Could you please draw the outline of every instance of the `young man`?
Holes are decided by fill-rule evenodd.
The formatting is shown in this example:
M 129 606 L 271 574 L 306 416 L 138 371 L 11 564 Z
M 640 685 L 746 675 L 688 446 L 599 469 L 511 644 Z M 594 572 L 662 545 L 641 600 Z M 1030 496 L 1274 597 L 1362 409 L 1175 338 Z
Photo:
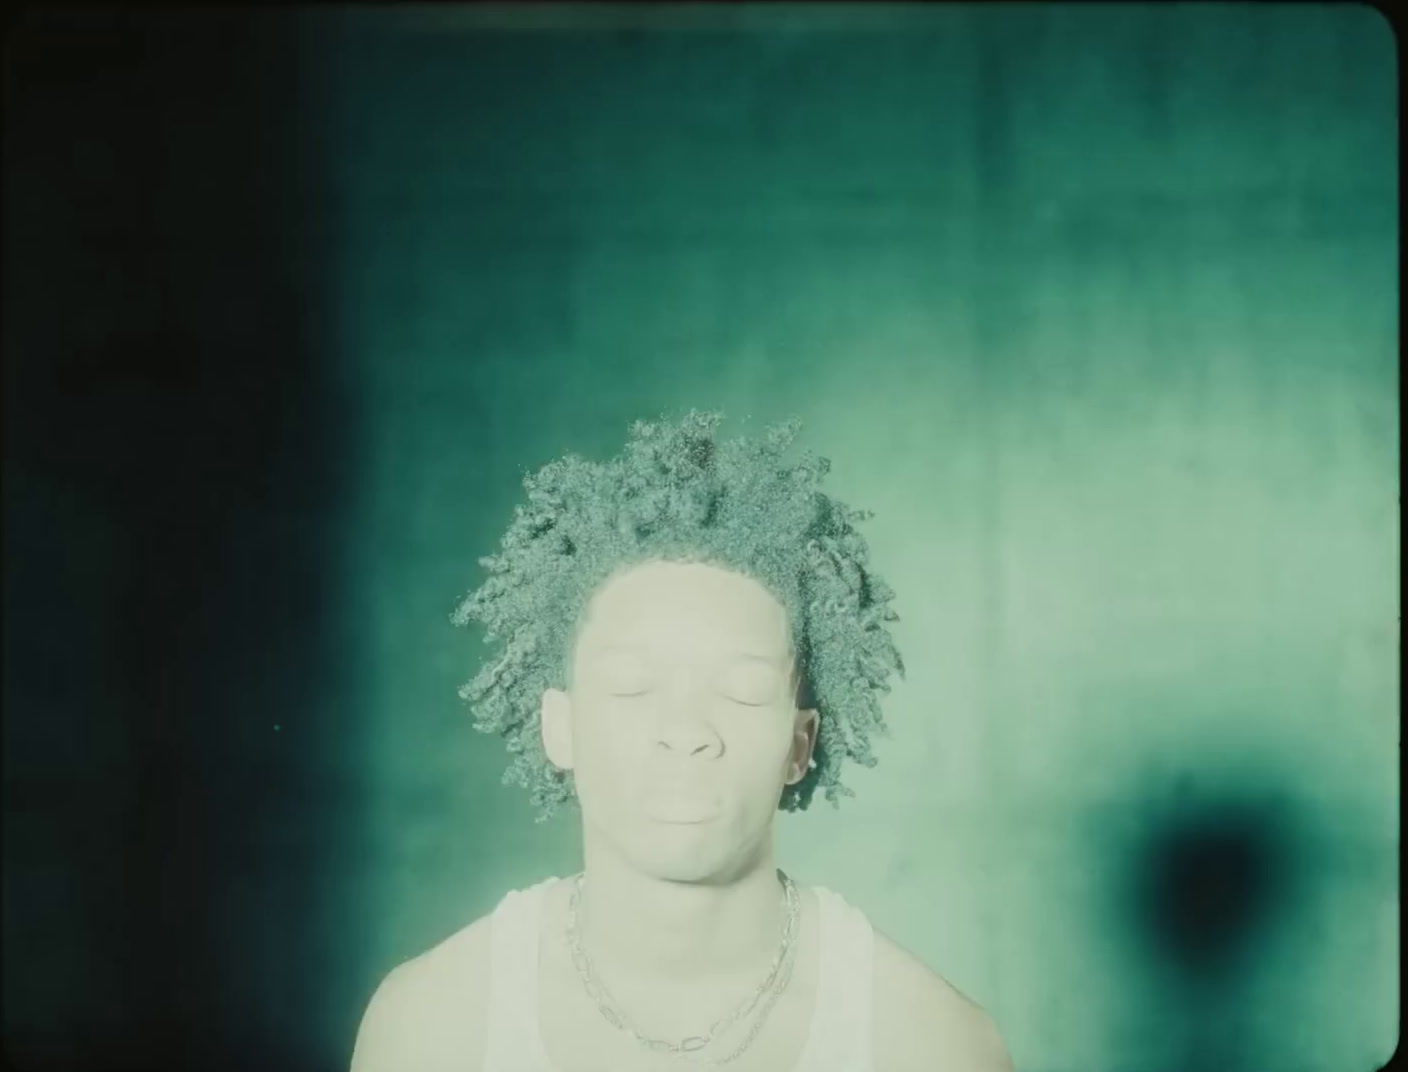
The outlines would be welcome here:
M 991 1018 L 826 887 L 796 885 L 774 862 L 773 819 L 779 809 L 804 810 L 819 785 L 833 803 L 850 792 L 838 777 L 845 759 L 873 766 L 869 737 L 885 730 L 876 699 L 903 665 L 885 627 L 893 594 L 867 566 L 867 547 L 852 523 L 866 518 L 815 490 L 829 463 L 812 455 L 788 468 L 779 459 L 799 426 L 793 420 L 757 442 L 713 440 L 719 416 L 691 413 L 676 426 L 637 423 L 623 458 L 598 466 L 569 455 L 525 481 L 531 508 L 520 508 L 499 556 L 483 560 L 495 575 L 462 604 L 455 621 L 481 620 L 507 647 L 462 693 L 477 705 L 478 728 L 505 736 L 516 759 L 506 779 L 529 787 L 543 817 L 573 798 L 581 809 L 585 870 L 508 893 L 490 913 L 389 974 L 371 1000 L 356 1040 L 352 1072 L 667 1072 L 703 1063 L 754 1072 L 1011 1072 L 1011 1061 Z

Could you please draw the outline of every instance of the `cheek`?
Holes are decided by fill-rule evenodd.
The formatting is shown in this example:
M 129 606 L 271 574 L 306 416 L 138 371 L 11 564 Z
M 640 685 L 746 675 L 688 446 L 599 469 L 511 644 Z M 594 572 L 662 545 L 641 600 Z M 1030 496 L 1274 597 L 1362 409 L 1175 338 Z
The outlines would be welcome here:
M 593 767 L 609 766 L 622 760 L 631 747 L 633 737 L 628 728 L 621 725 L 619 720 L 611 720 L 597 716 L 584 719 L 580 725 L 580 744 L 577 750 L 579 760 Z
M 602 717 L 599 712 L 581 721 L 581 738 L 574 748 L 577 782 L 598 795 L 620 796 L 627 794 L 649 759 L 650 737 L 639 728 L 631 726 L 627 720 Z
M 792 735 L 790 727 L 774 723 L 763 725 L 755 724 L 740 728 L 725 740 L 733 756 L 734 766 L 741 771 L 746 771 L 750 781 L 770 781 L 786 766 L 791 751 Z

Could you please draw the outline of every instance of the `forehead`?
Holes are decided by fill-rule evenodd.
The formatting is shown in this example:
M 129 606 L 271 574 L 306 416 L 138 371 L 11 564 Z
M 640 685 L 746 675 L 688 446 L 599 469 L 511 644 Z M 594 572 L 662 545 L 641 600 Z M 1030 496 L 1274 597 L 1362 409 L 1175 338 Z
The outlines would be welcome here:
M 653 562 L 629 569 L 610 579 L 596 592 L 590 604 L 581 637 L 582 648 L 595 651 L 614 643 L 640 643 L 658 647 L 710 652 L 723 647 L 751 650 L 766 656 L 780 656 L 790 648 L 785 607 L 757 581 L 738 573 L 705 564 Z

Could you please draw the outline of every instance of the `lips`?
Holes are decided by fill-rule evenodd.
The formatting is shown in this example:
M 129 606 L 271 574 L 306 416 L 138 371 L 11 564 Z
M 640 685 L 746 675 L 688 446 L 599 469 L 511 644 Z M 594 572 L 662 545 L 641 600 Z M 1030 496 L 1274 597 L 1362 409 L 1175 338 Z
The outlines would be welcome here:
M 693 813 L 675 812 L 673 813 L 657 813 L 654 817 L 656 821 L 672 825 L 700 825 L 713 818 L 713 813 Z
M 693 823 L 706 821 L 718 813 L 718 804 L 710 798 L 669 796 L 652 798 L 647 808 L 652 817 L 659 821 L 675 823 Z

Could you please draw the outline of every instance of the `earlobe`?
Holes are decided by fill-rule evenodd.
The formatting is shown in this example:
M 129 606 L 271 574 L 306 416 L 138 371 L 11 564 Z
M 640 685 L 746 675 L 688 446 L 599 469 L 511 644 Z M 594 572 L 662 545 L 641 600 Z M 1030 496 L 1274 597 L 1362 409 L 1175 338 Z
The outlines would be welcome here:
M 800 712 L 799 724 L 794 735 L 794 757 L 790 776 L 785 784 L 792 785 L 803 779 L 814 765 L 813 756 L 818 731 L 819 721 L 818 711 L 809 709 Z
M 560 770 L 569 770 L 573 768 L 570 697 L 561 690 L 550 688 L 545 691 L 542 698 L 540 718 L 542 741 L 548 760 Z

